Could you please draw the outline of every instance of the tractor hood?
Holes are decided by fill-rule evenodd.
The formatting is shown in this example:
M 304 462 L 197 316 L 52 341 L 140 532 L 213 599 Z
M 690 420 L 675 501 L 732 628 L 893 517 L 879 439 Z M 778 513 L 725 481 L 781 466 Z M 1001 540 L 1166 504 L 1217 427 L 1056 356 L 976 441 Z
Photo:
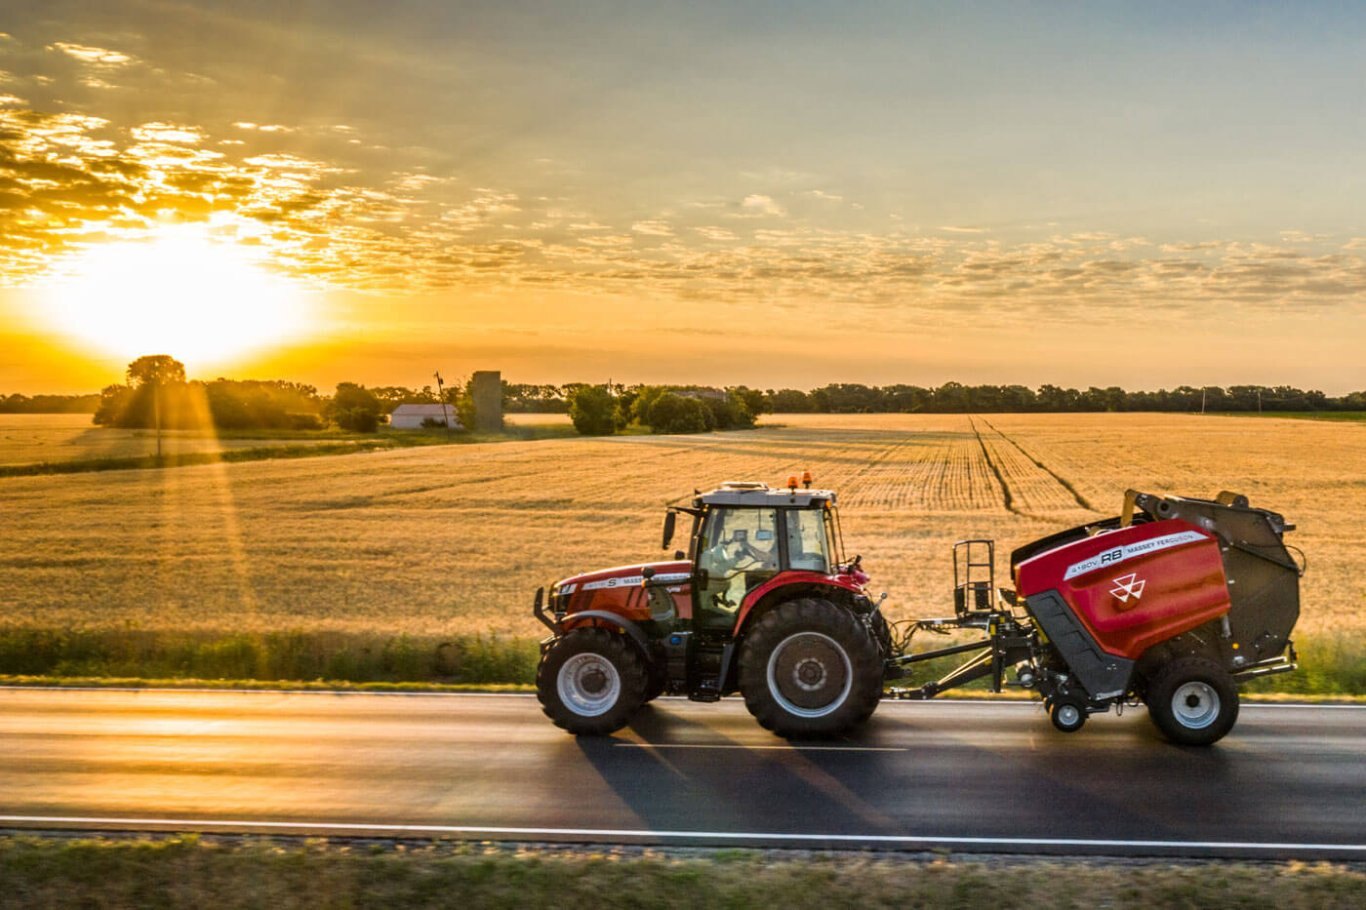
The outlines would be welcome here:
M 644 569 L 653 569 L 655 579 L 681 584 L 691 580 L 691 564 L 685 560 L 670 560 L 613 567 L 566 577 L 555 584 L 552 593 L 567 596 L 587 591 L 638 588 L 644 580 Z

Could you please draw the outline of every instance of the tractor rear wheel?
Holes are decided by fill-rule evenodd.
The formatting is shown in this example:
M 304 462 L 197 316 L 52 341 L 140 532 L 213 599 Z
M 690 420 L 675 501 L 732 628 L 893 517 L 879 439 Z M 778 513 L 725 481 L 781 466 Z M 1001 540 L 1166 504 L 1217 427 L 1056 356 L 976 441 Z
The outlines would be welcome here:
M 571 631 L 555 642 L 541 660 L 536 679 L 538 698 L 546 715 L 558 726 L 576 735 L 604 735 L 622 728 L 642 703 L 646 694 L 647 671 L 639 652 L 624 636 L 601 628 L 579 628 Z
M 1148 686 L 1145 698 L 1152 721 L 1169 740 L 1180 745 L 1206 746 L 1218 741 L 1232 729 L 1239 711 L 1239 699 L 1236 684 L 1220 664 L 1206 657 L 1193 656 L 1178 659 L 1161 668 L 1154 676 Z
M 746 634 L 740 657 L 740 687 L 749 710 L 763 726 L 785 737 L 836 735 L 864 721 L 874 712 L 881 694 L 883 673 L 879 648 L 866 626 L 848 610 L 826 600 L 810 598 L 788 601 L 762 616 Z

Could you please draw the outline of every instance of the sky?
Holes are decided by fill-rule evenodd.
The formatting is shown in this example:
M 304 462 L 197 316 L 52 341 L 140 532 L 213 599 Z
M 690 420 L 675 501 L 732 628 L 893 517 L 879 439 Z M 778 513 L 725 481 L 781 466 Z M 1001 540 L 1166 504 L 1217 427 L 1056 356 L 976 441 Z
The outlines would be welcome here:
M 0 392 L 88 392 L 120 379 L 124 364 L 143 353 L 172 353 L 195 375 L 414 385 L 490 368 L 517 382 L 668 382 L 808 388 L 836 381 L 1153 387 L 1286 383 L 1341 394 L 1366 385 L 1366 7 L 1331 3 L 643 3 L 410 0 L 380 2 L 7 1 L 0 9 Z

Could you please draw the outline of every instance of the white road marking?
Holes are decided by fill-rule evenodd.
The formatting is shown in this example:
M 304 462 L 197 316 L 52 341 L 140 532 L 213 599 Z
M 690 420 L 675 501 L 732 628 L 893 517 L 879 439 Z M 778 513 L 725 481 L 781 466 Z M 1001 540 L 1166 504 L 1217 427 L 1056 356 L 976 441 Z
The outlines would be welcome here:
M 0 685 L 0 692 L 93 692 L 165 694 L 210 694 L 343 696 L 348 697 L 371 696 L 408 698 L 419 697 L 454 698 L 502 698 L 529 699 L 537 697 L 534 692 L 487 692 L 415 691 L 303 689 L 188 688 L 141 686 L 76 686 Z M 879 704 L 880 711 L 895 705 L 900 709 L 941 708 L 972 706 L 1014 707 L 1036 709 L 1043 703 L 1038 699 L 941 696 L 934 699 L 884 699 Z M 1241 710 L 1270 708 L 1275 709 L 1310 708 L 1317 709 L 1366 710 L 1366 703 L 1264 702 L 1242 701 Z M 685 696 L 663 696 L 656 701 L 666 703 L 690 701 Z M 733 697 L 722 703 L 739 705 L 740 697 Z
M 821 751 L 844 752 L 908 752 L 909 748 L 889 747 L 836 746 L 764 745 L 722 744 L 679 744 L 638 742 L 616 742 L 613 746 L 624 748 L 659 749 L 706 749 L 756 751 L 762 750 L 779 751 Z
M 20 816 L 0 815 L 0 823 L 31 825 L 95 825 L 137 828 L 149 826 L 195 830 L 237 828 L 250 828 L 289 831 L 326 831 L 483 835 L 554 836 L 629 838 L 775 841 L 808 843 L 815 842 L 904 845 L 943 845 L 1021 847 L 1144 848 L 1212 851 L 1216 850 L 1345 852 L 1366 853 L 1366 845 L 1320 843 L 1058 838 L 963 837 L 943 836 L 820 834 L 765 832 L 726 832 L 625 829 L 368 824 L 352 823 L 230 820 Z

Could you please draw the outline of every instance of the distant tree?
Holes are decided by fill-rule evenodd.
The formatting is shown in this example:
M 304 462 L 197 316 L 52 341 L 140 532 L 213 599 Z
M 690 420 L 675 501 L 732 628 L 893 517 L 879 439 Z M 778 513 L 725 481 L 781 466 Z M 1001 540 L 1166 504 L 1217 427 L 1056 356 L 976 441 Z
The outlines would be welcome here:
M 584 386 L 575 390 L 570 397 L 569 414 L 575 428 L 581 435 L 613 435 L 617 428 L 618 410 L 617 401 L 605 387 L 597 386 Z
M 149 383 L 164 386 L 178 383 L 182 384 L 186 382 L 185 366 L 170 355 L 162 355 L 146 355 L 138 358 L 128 365 L 126 373 L 128 383 L 136 388 Z
M 454 406 L 457 417 L 463 427 L 467 430 L 473 431 L 477 425 L 477 408 L 473 393 L 473 379 L 471 378 L 462 383 L 452 387 L 447 393 L 450 401 Z
M 193 427 L 203 423 L 206 416 L 190 394 L 186 381 L 184 365 L 169 355 L 145 355 L 131 362 L 126 369 L 127 384 L 109 386 L 104 389 L 93 419 L 95 424 L 127 428 L 172 427 Z
M 729 391 L 724 398 L 707 397 L 701 400 L 710 413 L 710 428 L 724 430 L 753 428 L 755 421 L 754 414 L 750 411 L 744 398 L 735 391 Z
M 654 398 L 646 415 L 646 421 L 654 434 L 679 434 L 707 432 L 711 428 L 711 416 L 706 406 L 697 398 L 685 397 L 666 391 Z
M 771 394 L 771 411 L 775 413 L 803 413 L 813 410 L 813 404 L 808 394 L 800 390 L 788 389 L 783 389 Z
M 371 391 L 358 384 L 344 382 L 337 385 L 334 396 L 328 403 L 325 409 L 326 416 L 342 428 L 356 432 L 376 432 L 383 411 L 381 402 Z
M 738 397 L 752 418 L 772 411 L 770 398 L 762 390 L 752 389 L 742 385 L 731 388 L 727 392 Z

